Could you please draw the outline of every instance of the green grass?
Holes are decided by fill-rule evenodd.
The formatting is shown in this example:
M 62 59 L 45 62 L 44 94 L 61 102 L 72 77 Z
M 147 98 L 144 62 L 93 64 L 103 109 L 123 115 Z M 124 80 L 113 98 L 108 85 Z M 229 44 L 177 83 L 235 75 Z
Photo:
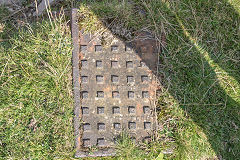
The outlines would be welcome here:
M 0 154 L 1 159 L 52 159 L 58 157 L 72 156 L 74 143 L 72 122 L 73 116 L 71 69 L 71 41 L 69 31 L 66 24 L 59 21 L 54 22 L 44 21 L 30 26 L 26 25 L 19 30 L 15 34 L 11 36 L 10 40 L 1 43 L 1 54 L 0 63 L 1 67 L 0 92 L 0 99 L 1 103 L 0 112 Z
M 106 159 L 160 159 L 189 159 L 212 159 L 216 158 L 234 160 L 239 159 L 240 155 L 240 60 L 240 33 L 239 29 L 240 19 L 240 5 L 238 0 L 178 0 L 174 1 L 156 0 L 135 0 L 130 3 L 126 1 L 109 0 L 97 1 L 92 0 L 78 5 L 82 12 L 87 12 L 89 16 L 94 18 L 90 20 L 80 22 L 80 25 L 94 30 L 99 29 L 99 21 L 114 22 L 115 26 L 120 26 L 124 29 L 132 32 L 144 28 L 155 34 L 159 39 L 162 32 L 166 33 L 167 45 L 160 57 L 161 63 L 159 71 L 161 78 L 161 92 L 158 103 L 158 114 L 159 124 L 158 137 L 150 144 L 135 145 L 124 135 L 118 146 L 118 155 L 114 158 L 110 157 Z M 5 27 L 0 36 L 4 41 L 0 43 L 0 69 L 0 154 L 2 159 L 70 159 L 74 153 L 74 142 L 72 120 L 73 116 L 71 70 L 71 44 L 69 30 L 64 21 L 59 20 L 54 22 L 45 21 L 30 26 L 26 25 L 13 34 L 11 27 Z M 0 18 L 7 15 L 1 8 Z M 174 151 L 168 155 L 166 151 Z M 116 34 L 113 28 L 109 28 Z

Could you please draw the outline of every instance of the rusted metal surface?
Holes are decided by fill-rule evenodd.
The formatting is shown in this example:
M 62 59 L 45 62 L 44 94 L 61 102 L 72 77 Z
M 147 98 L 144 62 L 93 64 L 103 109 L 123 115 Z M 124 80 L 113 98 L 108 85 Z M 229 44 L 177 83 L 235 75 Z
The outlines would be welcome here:
M 109 156 L 114 155 L 114 147 L 116 138 L 124 131 L 128 133 L 131 137 L 137 141 L 142 141 L 150 139 L 154 135 L 154 131 L 156 126 L 155 111 L 156 92 L 157 84 L 155 74 L 157 70 L 158 58 L 158 43 L 148 32 L 142 32 L 138 34 L 136 40 L 128 44 L 114 36 L 109 30 L 101 34 L 97 33 L 93 34 L 84 33 L 84 30 L 78 31 L 76 27 L 72 27 L 72 31 L 74 47 L 73 62 L 79 59 L 79 72 L 73 68 L 73 73 L 78 72 L 79 76 L 73 76 L 74 82 L 74 87 L 80 85 L 80 98 L 74 91 L 75 105 L 75 117 L 74 122 L 76 141 L 76 157 L 103 156 Z M 79 40 L 75 37 L 80 33 Z M 72 16 L 76 16 L 74 10 Z M 97 150 L 91 150 L 91 148 L 97 148 Z M 79 57 L 75 57 L 77 53 Z M 71 19 L 76 21 L 76 18 Z M 75 62 L 72 66 L 75 67 Z
M 80 74 L 79 65 L 79 33 L 78 35 L 79 28 L 77 22 L 77 9 L 72 9 L 71 18 L 71 25 L 72 37 L 73 45 L 72 58 L 72 62 L 73 70 L 72 68 L 73 76 L 73 85 L 74 103 L 74 130 L 75 142 L 75 146 L 76 150 L 80 150 L 81 146 L 81 140 L 80 135 L 81 137 L 80 130 L 80 119 L 81 115 L 80 108 L 81 105 L 80 100 L 80 77 L 79 72 Z

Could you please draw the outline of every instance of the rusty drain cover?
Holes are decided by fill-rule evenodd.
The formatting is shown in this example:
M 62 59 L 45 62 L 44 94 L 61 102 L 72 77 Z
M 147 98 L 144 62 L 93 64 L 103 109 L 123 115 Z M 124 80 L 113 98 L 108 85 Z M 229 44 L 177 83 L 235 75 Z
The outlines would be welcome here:
M 83 30 L 79 31 L 77 21 L 77 10 L 72 9 L 72 34 L 74 47 L 73 54 L 73 86 L 74 84 L 75 114 L 74 122 L 76 141 L 76 157 L 110 156 L 115 154 L 114 147 L 116 138 L 123 132 L 127 132 L 131 137 L 137 141 L 141 141 L 152 138 L 156 125 L 155 110 L 156 90 L 157 86 L 155 74 L 157 70 L 158 56 L 157 41 L 153 39 L 151 35 L 146 32 L 141 32 L 136 40 L 131 43 L 127 43 L 115 37 L 110 31 L 106 31 L 102 34 L 85 34 Z

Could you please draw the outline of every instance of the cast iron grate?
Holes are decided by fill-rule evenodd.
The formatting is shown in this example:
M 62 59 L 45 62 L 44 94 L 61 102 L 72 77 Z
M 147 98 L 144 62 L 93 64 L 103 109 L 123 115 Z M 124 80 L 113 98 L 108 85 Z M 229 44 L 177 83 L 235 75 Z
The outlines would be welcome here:
M 100 156 L 109 156 L 114 155 L 114 146 L 116 138 L 123 132 L 127 132 L 131 137 L 137 141 L 141 141 L 149 139 L 153 136 L 156 125 L 155 112 L 155 100 L 157 83 L 156 82 L 155 73 L 157 69 L 158 58 L 157 41 L 153 39 L 151 35 L 146 32 L 139 33 L 137 39 L 130 43 L 123 42 L 114 36 L 109 30 L 100 35 L 84 33 L 84 30 L 79 31 L 77 23 L 77 10 L 72 10 L 72 34 L 74 47 L 73 54 L 73 75 L 75 106 L 75 115 L 74 122 L 76 141 L 77 157 Z M 92 152 L 91 148 L 98 148 Z

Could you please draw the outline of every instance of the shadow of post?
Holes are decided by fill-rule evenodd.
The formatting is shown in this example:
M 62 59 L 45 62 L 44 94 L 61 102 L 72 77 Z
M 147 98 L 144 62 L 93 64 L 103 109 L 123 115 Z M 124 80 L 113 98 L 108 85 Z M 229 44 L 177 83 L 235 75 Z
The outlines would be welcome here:
M 175 82 L 169 89 L 170 94 L 178 100 L 182 109 L 187 112 L 195 123 L 203 129 L 211 145 L 219 159 L 235 159 L 240 156 L 239 140 L 240 134 L 239 128 L 240 124 L 240 97 L 239 82 L 240 78 L 239 47 L 239 16 L 230 4 L 223 0 L 221 1 L 186 1 L 186 3 L 177 4 L 174 13 L 169 9 L 174 15 L 177 27 L 181 30 L 180 37 L 187 41 L 193 48 L 189 50 L 190 55 L 182 54 L 181 51 L 176 56 L 177 62 L 169 61 L 173 66 L 173 71 L 175 74 L 169 74 L 170 79 Z M 204 58 L 203 52 L 208 53 L 209 59 Z M 195 44 L 188 36 L 196 38 Z M 182 24 L 179 24 L 178 16 L 181 18 Z M 184 48 L 184 42 L 179 48 Z M 226 72 L 228 76 L 219 72 Z M 228 81 L 231 77 L 234 81 Z M 186 29 L 189 35 L 185 34 Z M 182 26 L 185 26 L 185 32 Z

